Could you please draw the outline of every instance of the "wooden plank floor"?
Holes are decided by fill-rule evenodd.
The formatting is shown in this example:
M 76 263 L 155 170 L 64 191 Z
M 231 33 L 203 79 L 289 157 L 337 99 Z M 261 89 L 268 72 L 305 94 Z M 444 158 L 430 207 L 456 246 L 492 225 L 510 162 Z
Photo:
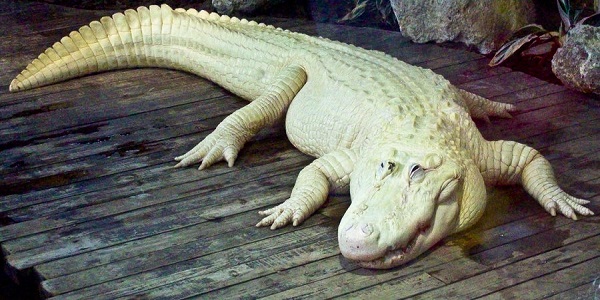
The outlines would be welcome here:
M 260 219 L 256 211 L 285 201 L 300 169 L 312 160 L 291 147 L 281 127 L 264 131 L 244 148 L 234 168 L 219 164 L 199 173 L 195 168 L 173 169 L 173 157 L 184 152 L 208 134 L 225 116 L 246 104 L 208 81 L 181 72 L 153 69 L 127 70 L 95 75 L 26 92 L 8 94 L 8 82 L 44 49 L 74 29 L 110 12 L 87 11 L 22 1 L 7 1 L 0 9 L 0 69 L 0 178 L 0 239 L 7 270 L 14 278 L 34 280 L 44 296 L 65 299 L 161 298 L 166 299 L 195 298 L 227 299 L 244 298 L 385 298 L 462 299 L 483 297 L 494 299 L 592 299 L 592 282 L 600 277 L 600 216 L 591 217 L 575 222 L 565 217 L 551 217 L 519 187 L 490 189 L 488 210 L 476 227 L 451 237 L 412 263 L 389 271 L 365 270 L 342 258 L 337 247 L 337 225 L 350 200 L 344 195 L 332 195 L 328 205 L 298 227 L 273 231 L 253 226 Z M 410 63 L 433 69 L 464 89 L 498 101 L 516 104 L 520 110 L 513 119 L 493 120 L 492 124 L 478 124 L 486 139 L 513 139 L 536 147 L 552 162 L 562 187 L 573 194 L 593 200 L 589 207 L 600 214 L 600 100 L 503 68 L 487 68 L 488 59 L 476 54 L 429 44 L 415 45 L 394 32 L 320 24 L 294 20 L 269 20 L 279 26 L 387 52 Z

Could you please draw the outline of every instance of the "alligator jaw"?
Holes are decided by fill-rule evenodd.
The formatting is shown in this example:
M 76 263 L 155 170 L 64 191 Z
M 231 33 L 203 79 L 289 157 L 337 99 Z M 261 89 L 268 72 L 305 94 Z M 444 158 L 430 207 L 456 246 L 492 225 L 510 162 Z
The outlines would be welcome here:
M 403 264 L 415 258 L 415 245 L 422 245 L 426 237 L 431 234 L 432 228 L 429 224 L 424 226 L 420 226 L 420 228 L 406 245 L 393 247 L 382 256 L 376 259 L 368 261 L 354 261 L 362 267 L 373 269 L 386 269 Z

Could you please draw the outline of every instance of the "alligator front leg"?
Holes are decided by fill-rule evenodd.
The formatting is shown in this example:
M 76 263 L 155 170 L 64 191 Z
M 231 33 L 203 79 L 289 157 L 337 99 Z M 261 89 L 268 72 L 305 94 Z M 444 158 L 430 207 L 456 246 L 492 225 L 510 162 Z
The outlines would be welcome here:
M 353 170 L 356 159 L 356 155 L 353 150 L 343 149 L 325 155 L 315 160 L 301 171 L 297 179 L 291 194 L 290 198 L 283 203 L 273 208 L 258 213 L 265 216 L 256 226 L 259 227 L 271 225 L 270 229 L 276 229 L 285 226 L 291 222 L 293 226 L 297 226 L 321 207 L 326 200 L 329 193 L 330 189 L 342 190 L 348 187 L 350 182 L 350 175 Z
M 558 185 L 554 176 L 550 163 L 536 150 L 528 146 L 512 141 L 496 141 L 487 143 L 489 146 L 482 152 L 486 154 L 482 159 L 484 163 L 484 169 L 482 169 L 482 174 L 487 183 L 494 184 L 508 184 L 521 183 L 527 192 L 539 202 L 551 215 L 555 216 L 557 210 L 567 217 L 577 220 L 577 213 L 581 215 L 592 215 L 595 213 L 582 205 L 589 204 L 588 200 L 580 199 L 572 196 L 563 191 Z
M 238 153 L 246 142 L 252 138 L 259 130 L 272 125 L 278 120 L 283 118 L 291 102 L 306 82 L 307 76 L 304 70 L 297 65 L 284 69 L 276 79 L 273 85 L 262 95 L 244 107 L 236 111 L 223 120 L 212 133 L 196 146 L 185 154 L 174 159 L 180 162 L 174 167 L 184 167 L 202 161 L 199 169 L 201 170 L 223 159 L 228 163 L 229 167 L 233 166 Z

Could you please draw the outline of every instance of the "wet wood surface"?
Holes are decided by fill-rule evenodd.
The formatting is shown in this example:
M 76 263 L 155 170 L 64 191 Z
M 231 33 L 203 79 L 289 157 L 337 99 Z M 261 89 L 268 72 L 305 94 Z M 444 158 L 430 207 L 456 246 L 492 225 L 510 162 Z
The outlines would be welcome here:
M 337 225 L 350 200 L 346 195 L 332 195 L 327 205 L 298 227 L 289 227 L 274 231 L 253 226 L 260 218 L 256 211 L 276 205 L 288 197 L 298 172 L 313 159 L 292 148 L 280 126 L 260 133 L 242 151 L 233 169 L 222 163 L 201 172 L 193 168 L 173 169 L 173 157 L 187 151 L 215 128 L 223 118 L 246 103 L 210 82 L 182 72 L 154 69 L 127 70 L 98 74 L 26 92 L 8 93 L 9 81 L 42 51 L 70 31 L 112 12 L 80 10 L 27 1 L 9 1 L 0 8 L 1 57 L 0 90 L 0 239 L 7 272 L 16 279 L 34 281 L 43 296 L 64 299 L 164 298 L 171 299 L 195 297 L 216 299 L 253 298 L 414 298 L 432 299 L 447 298 L 536 299 L 546 297 L 561 299 L 592 297 L 592 282 L 600 276 L 600 217 L 594 216 L 575 221 L 562 217 L 551 217 L 519 187 L 489 189 L 489 205 L 483 218 L 473 229 L 451 236 L 409 265 L 386 271 L 363 269 L 341 257 L 337 244 Z M 493 100 L 516 104 L 519 109 L 512 119 L 493 119 L 491 124 L 477 123 L 486 139 L 508 139 L 526 143 L 540 150 L 552 163 L 561 186 L 572 194 L 592 200 L 590 208 L 600 214 L 600 103 L 597 97 L 580 94 L 505 68 L 488 68 L 488 58 L 473 53 L 431 44 L 413 44 L 395 32 L 294 20 L 264 19 L 277 26 L 384 51 L 407 62 L 435 70 L 460 87 Z

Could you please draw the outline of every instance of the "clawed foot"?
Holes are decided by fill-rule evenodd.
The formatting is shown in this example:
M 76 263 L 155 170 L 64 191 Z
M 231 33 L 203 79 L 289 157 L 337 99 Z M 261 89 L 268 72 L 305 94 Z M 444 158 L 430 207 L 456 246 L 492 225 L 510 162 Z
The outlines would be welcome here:
M 589 203 L 590 201 L 574 197 L 567 194 L 563 191 L 559 190 L 557 195 L 552 196 L 544 199 L 540 201 L 545 210 L 549 212 L 552 216 L 556 216 L 557 210 L 565 216 L 574 220 L 577 220 L 577 214 L 585 216 L 595 215 L 591 210 L 583 206 L 584 205 Z
M 518 110 L 516 106 L 512 104 L 503 103 L 495 102 L 498 103 L 498 108 L 495 112 L 490 112 L 490 116 L 495 116 L 505 118 L 512 118 L 511 112 L 517 112 Z
M 287 201 L 277 206 L 267 210 L 263 211 L 259 211 L 260 216 L 266 216 L 260 222 L 256 224 L 256 227 L 260 227 L 269 226 L 272 230 L 283 227 L 291 223 L 294 226 L 301 224 L 307 216 L 305 212 L 298 208 L 289 208 L 294 205 L 288 205 L 287 202 L 291 200 L 287 200 Z
M 202 161 L 199 170 L 204 169 L 217 162 L 223 160 L 227 162 L 229 167 L 233 166 L 239 152 L 245 143 L 251 136 L 239 131 L 228 130 L 218 126 L 215 131 L 210 134 L 201 142 L 192 149 L 183 155 L 176 157 L 175 160 L 180 162 L 175 165 L 175 167 L 185 167 Z

